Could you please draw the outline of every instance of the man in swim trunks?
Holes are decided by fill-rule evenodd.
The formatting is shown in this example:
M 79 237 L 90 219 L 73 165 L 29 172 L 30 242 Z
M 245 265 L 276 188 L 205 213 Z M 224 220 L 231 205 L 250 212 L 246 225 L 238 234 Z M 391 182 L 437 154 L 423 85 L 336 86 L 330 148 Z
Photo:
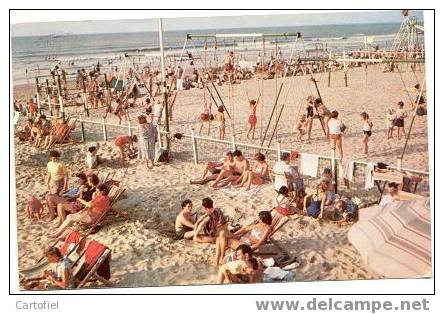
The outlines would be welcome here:
M 194 228 L 196 220 L 196 216 L 194 216 L 192 211 L 193 207 L 192 200 L 187 199 L 182 202 L 181 206 L 181 210 L 176 218 L 175 225 L 176 239 L 187 239 L 189 240 L 193 238 L 194 234 Z

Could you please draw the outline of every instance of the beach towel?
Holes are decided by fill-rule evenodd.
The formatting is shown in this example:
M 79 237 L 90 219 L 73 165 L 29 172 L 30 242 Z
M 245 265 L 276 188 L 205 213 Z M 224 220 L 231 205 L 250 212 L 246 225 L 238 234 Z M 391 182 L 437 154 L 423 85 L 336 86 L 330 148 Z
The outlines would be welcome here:
M 302 154 L 301 157 L 301 162 L 302 174 L 305 175 L 313 177 L 317 177 L 319 163 L 319 159 L 317 155 L 309 154 Z
M 373 163 L 368 163 L 365 172 L 365 187 L 364 185 L 365 190 L 369 190 L 373 188 L 374 186 L 374 180 L 373 173 L 375 166 L 375 164 Z
M 339 176 L 341 179 L 345 179 L 349 181 L 349 182 L 353 182 L 354 166 L 354 162 L 352 161 L 344 161 L 344 163 L 339 163 Z

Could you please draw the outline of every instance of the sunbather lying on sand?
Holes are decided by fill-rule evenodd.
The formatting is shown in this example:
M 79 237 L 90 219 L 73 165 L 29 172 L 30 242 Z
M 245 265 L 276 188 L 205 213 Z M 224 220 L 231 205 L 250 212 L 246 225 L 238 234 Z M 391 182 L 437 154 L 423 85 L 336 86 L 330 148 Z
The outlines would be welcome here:
M 233 153 L 230 151 L 226 153 L 225 157 L 218 162 L 208 162 L 200 179 L 196 180 L 190 180 L 191 185 L 192 184 L 205 184 L 211 181 L 216 180 L 220 173 L 225 169 L 229 169 L 231 167 L 229 166 L 234 166 L 234 160 Z
M 77 222 L 90 225 L 95 223 L 109 210 L 111 205 L 109 197 L 107 196 L 108 190 L 105 185 L 101 184 L 97 188 L 94 198 L 89 202 L 79 199 L 77 200 L 85 206 L 86 208 L 74 214 L 69 215 L 56 231 L 55 231 L 48 236 L 55 238 L 64 232 L 64 230 L 72 225 Z
M 186 199 L 182 203 L 180 212 L 176 218 L 175 225 L 175 230 L 177 239 L 192 239 L 194 235 L 194 230 L 196 218 L 193 214 L 192 209 L 193 209 L 193 205 L 191 200 Z
M 247 244 L 251 246 L 252 250 L 255 250 L 261 246 L 267 239 L 271 231 L 272 217 L 270 211 L 262 211 L 258 213 L 259 218 L 259 222 L 253 225 L 246 226 L 240 229 L 233 234 L 227 231 L 222 231 L 219 236 L 216 240 L 216 251 L 215 264 L 218 265 L 222 264 L 225 254 L 225 250 L 228 248 L 236 249 L 242 244 Z
M 215 243 L 216 239 L 221 231 L 227 231 L 227 222 L 222 211 L 218 208 L 214 208 L 213 201 L 211 198 L 204 198 L 202 201 L 202 207 L 204 214 L 198 218 L 195 224 L 195 230 L 193 238 L 194 241 L 200 243 Z

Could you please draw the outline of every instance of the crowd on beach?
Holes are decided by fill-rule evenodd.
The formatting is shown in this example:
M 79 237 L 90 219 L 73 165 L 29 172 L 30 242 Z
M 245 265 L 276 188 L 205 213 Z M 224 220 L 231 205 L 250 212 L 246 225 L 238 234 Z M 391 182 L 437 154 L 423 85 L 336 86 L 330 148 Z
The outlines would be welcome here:
M 298 152 L 283 153 L 274 165 L 270 165 L 262 153 L 256 153 L 251 161 L 244 157 L 240 150 L 229 151 L 219 160 L 208 162 L 199 178 L 191 180 L 190 184 L 202 185 L 209 183 L 214 192 L 229 186 L 248 191 L 253 187 L 271 183 L 275 192 L 273 208 L 259 212 L 253 223 L 245 226 L 230 226 L 225 214 L 209 197 L 202 199 L 200 211 L 194 211 L 193 203 L 190 199 L 183 200 L 175 222 L 175 236 L 177 240 L 184 239 L 200 243 L 210 243 L 215 245 L 214 264 L 219 267 L 218 283 L 261 282 L 266 267 L 258 252 L 288 220 L 292 215 L 304 215 L 317 219 L 330 220 L 339 225 L 357 221 L 359 204 L 353 196 L 337 195 L 332 169 L 326 168 L 319 179 L 309 187 L 305 186 L 303 177 L 295 163 L 298 157 Z M 110 184 L 100 181 L 97 171 L 105 161 L 100 155 L 100 147 L 95 144 L 89 146 L 85 154 L 85 170 L 75 175 L 76 179 L 75 185 L 70 188 L 68 171 L 61 159 L 61 153 L 53 147 L 70 141 L 71 128 L 68 118 L 64 117 L 59 96 L 70 100 L 66 71 L 56 66 L 51 70 L 52 85 L 46 91 L 58 118 L 52 123 L 45 115 L 40 113 L 35 100 L 31 99 L 26 105 L 14 101 L 15 110 L 26 114 L 28 121 L 15 132 L 22 142 L 28 141 L 37 148 L 49 151 L 46 182 L 48 191 L 45 200 L 48 211 L 46 220 L 54 224 L 55 230 L 49 235 L 54 238 L 63 239 L 74 224 L 93 225 L 111 209 Z M 122 77 L 120 71 L 115 67 L 103 75 L 99 63 L 88 72 L 81 68 L 77 73 L 73 100 L 79 105 L 84 105 L 83 90 L 90 110 L 105 108 L 105 117 L 111 113 L 117 115 L 120 124 L 123 120 L 130 120 L 128 109 L 135 106 L 143 88 L 149 93 L 144 98 L 142 112 L 137 116 L 138 130 L 136 135 L 118 135 L 113 143 L 119 157 L 118 161 L 124 168 L 130 165 L 128 160 L 138 157 L 151 169 L 159 164 L 157 157 L 158 128 L 164 125 L 161 72 L 147 67 L 129 69 L 124 75 L 128 84 L 118 89 Z M 287 62 L 278 54 L 264 63 L 260 54 L 254 68 L 247 70 L 238 67 L 233 51 L 225 55 L 223 67 L 204 72 L 196 67 L 191 70 L 191 75 L 184 75 L 185 69 L 169 65 L 166 70 L 168 75 L 167 104 L 172 119 L 176 91 L 193 87 L 204 88 L 210 81 L 218 85 L 235 83 L 258 75 L 270 79 L 290 73 L 297 76 L 326 70 L 324 62 L 301 63 L 294 60 Z M 339 112 L 328 108 L 321 99 L 310 95 L 306 99 L 304 114 L 296 117 L 293 132 L 298 143 L 310 142 L 314 122 L 318 120 L 332 149 L 338 152 L 341 162 L 344 158 L 343 143 L 347 127 L 341 120 Z M 43 277 L 52 285 L 61 288 L 74 288 L 72 269 L 69 261 L 55 246 L 46 251 L 48 262 L 56 264 L 56 272 L 46 272 Z M 394 108 L 387 108 L 387 139 L 406 137 L 405 120 L 410 114 L 404 103 L 400 100 Z M 226 131 L 225 106 L 218 106 L 215 116 L 211 111 L 211 104 L 204 102 L 202 112 L 197 119 L 200 125 L 199 134 L 205 123 L 216 120 L 219 132 L 219 139 L 225 139 Z M 369 144 L 374 125 L 368 112 L 361 112 L 363 155 L 369 157 Z M 427 115 L 425 92 L 418 83 L 412 90 L 415 101 L 408 105 L 415 115 Z M 255 139 L 257 120 L 256 111 L 261 95 L 256 99 L 248 99 L 249 109 L 247 139 Z M 43 204 L 38 200 L 31 197 L 28 207 L 30 218 L 43 219 Z M 402 187 L 391 181 L 387 195 L 381 199 L 381 204 L 398 201 L 398 192 Z M 353 55 L 354 58 L 366 58 L 371 55 L 363 52 Z M 56 80 L 60 74 L 61 88 Z M 381 52 L 380 58 L 387 57 Z M 60 89 L 66 91 L 60 95 Z M 339 63 L 333 66 L 341 67 Z

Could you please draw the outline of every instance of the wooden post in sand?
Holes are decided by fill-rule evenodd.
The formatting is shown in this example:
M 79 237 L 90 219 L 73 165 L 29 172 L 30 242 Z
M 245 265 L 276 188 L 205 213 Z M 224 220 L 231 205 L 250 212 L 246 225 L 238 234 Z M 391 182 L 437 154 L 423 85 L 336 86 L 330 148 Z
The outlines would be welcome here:
M 196 139 L 194 134 L 194 130 L 195 129 L 191 128 L 191 137 L 193 153 L 194 160 L 194 164 L 197 165 L 198 165 L 198 155 L 197 144 Z
M 328 86 L 330 89 L 331 81 L 331 68 L 332 64 L 330 60 L 328 63 Z M 332 54 L 330 50 L 329 55 L 329 59 L 331 60 L 332 58 Z
M 107 132 L 106 127 L 105 120 L 102 116 L 102 125 L 103 137 L 104 141 L 107 141 Z
M 132 136 L 131 122 L 129 121 L 127 121 L 128 135 L 131 136 Z
M 50 80 L 46 79 L 46 88 L 47 100 L 49 108 L 50 116 L 53 116 L 52 106 L 51 105 L 51 98 L 49 85 L 49 81 Z
M 81 141 L 84 142 L 85 140 L 84 121 L 83 123 L 82 117 L 80 114 L 79 118 L 81 133 Z
M 277 160 L 280 161 L 281 161 L 281 143 L 279 139 L 277 142 Z
M 344 75 L 345 87 L 348 87 L 347 74 L 346 66 L 345 57 L 345 51 L 343 51 L 343 58 L 344 60 L 343 65 Z
M 60 76 L 58 73 L 57 77 L 57 81 L 58 95 L 59 102 L 61 113 L 62 118 L 65 118 L 65 115 L 63 101 L 62 92 Z
M 40 95 L 39 90 L 39 84 L 38 77 L 35 78 L 36 82 L 36 96 L 37 108 L 37 112 L 40 116 L 41 112 Z
M 83 89 L 82 98 L 84 106 L 84 111 L 86 112 L 87 116 L 88 117 L 89 117 L 89 113 L 88 102 L 86 94 L 86 87 L 85 80 L 86 79 L 82 78 L 82 87 Z
M 236 150 L 235 137 L 234 135 L 231 136 L 232 144 L 232 151 L 235 151 Z
M 336 151 L 334 147 L 331 151 L 331 161 L 332 179 L 332 183 L 335 189 L 335 193 L 337 193 L 337 180 L 336 163 Z

